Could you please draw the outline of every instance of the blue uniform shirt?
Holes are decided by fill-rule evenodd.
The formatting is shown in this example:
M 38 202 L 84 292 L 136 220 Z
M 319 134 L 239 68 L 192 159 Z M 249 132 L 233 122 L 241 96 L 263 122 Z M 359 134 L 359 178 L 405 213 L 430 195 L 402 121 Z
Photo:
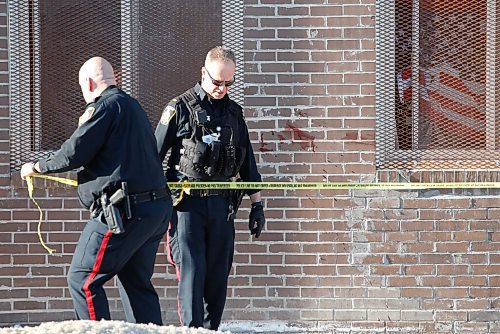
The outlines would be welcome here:
M 89 106 L 80 121 L 83 121 L 68 140 L 63 143 L 60 149 L 48 158 L 39 160 L 40 172 L 45 173 L 65 172 L 82 167 L 78 172 L 78 193 L 82 204 L 87 208 L 104 192 L 113 192 L 120 187 L 121 182 L 128 182 L 129 193 L 137 193 L 166 188 L 166 182 L 156 148 L 156 143 L 152 127 L 145 112 L 137 101 L 121 90 L 114 86 L 110 86 Z

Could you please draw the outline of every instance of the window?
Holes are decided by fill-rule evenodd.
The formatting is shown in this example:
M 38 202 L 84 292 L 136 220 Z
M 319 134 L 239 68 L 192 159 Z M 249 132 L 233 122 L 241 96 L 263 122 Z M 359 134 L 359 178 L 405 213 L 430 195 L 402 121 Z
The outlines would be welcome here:
M 208 50 L 217 45 L 226 45 L 236 53 L 239 62 L 236 75 L 237 81 L 230 95 L 241 104 L 243 97 L 242 53 L 243 7 L 242 1 L 213 1 L 193 0 L 178 2 L 155 0 L 113 0 L 101 2 L 80 0 L 69 1 L 43 0 L 9 0 L 9 9 L 11 77 L 11 170 L 18 169 L 23 162 L 43 157 L 60 147 L 76 128 L 78 119 L 85 107 L 78 82 L 78 72 L 83 62 L 94 56 L 101 56 L 109 60 L 114 66 L 119 85 L 127 92 L 139 100 L 149 116 L 152 126 L 156 125 L 164 106 L 171 99 L 194 85 L 201 75 L 200 70 Z
M 463 1 L 457 0 L 440 1 L 430 0 L 397 0 L 393 1 L 378 1 L 376 30 L 377 46 L 377 165 L 379 169 L 403 168 L 416 169 L 495 169 L 499 167 L 500 131 L 499 122 L 496 118 L 496 109 L 500 96 L 496 91 L 497 64 L 496 55 L 498 41 L 496 27 L 497 8 L 494 1 L 478 0 Z

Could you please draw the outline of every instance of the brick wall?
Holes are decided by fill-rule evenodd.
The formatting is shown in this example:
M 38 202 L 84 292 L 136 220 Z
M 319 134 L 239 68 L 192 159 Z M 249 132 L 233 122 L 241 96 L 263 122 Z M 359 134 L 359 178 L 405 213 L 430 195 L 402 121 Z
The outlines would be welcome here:
M 368 331 L 435 332 L 499 332 L 500 240 L 499 228 L 500 204 L 495 196 L 434 196 L 416 191 L 360 190 L 316 190 L 264 190 L 267 220 L 267 231 L 257 240 L 250 239 L 246 224 L 248 200 L 239 214 L 236 251 L 224 320 L 253 321 L 271 320 L 343 328 L 351 326 Z M 374 182 L 378 176 L 375 166 L 375 61 L 374 0 L 246 0 L 244 26 L 245 76 L 245 112 L 261 172 L 267 181 L 330 182 Z M 80 209 L 73 188 L 40 181 L 35 194 L 48 220 L 42 225 L 44 239 L 58 251 L 55 256 L 48 256 L 38 242 L 36 233 L 38 213 L 16 173 L 9 173 L 9 126 L 6 9 L 5 2 L 0 2 L 0 280 L 0 324 L 32 323 L 73 318 L 65 277 L 78 235 L 88 214 Z M 154 282 L 160 295 L 166 321 L 176 324 L 176 284 L 172 268 L 166 266 L 165 244 L 161 244 Z M 123 318 L 117 292 L 111 281 L 109 292 L 111 308 L 116 318 Z

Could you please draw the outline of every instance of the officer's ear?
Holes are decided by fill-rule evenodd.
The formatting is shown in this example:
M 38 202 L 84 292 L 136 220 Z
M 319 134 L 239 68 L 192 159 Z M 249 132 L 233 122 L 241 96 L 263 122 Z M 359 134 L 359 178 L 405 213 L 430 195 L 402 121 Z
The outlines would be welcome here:
M 205 68 L 206 67 L 202 67 L 201 70 L 201 81 L 205 80 L 204 79 L 205 73 L 204 74 Z
M 95 82 L 90 77 L 86 77 L 85 82 L 86 88 L 87 88 L 89 92 L 93 92 L 95 90 L 96 86 Z

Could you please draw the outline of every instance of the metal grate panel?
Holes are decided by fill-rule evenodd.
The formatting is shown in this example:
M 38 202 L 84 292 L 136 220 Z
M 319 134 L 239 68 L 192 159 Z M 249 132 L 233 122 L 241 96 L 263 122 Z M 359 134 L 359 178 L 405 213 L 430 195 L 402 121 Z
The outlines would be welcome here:
M 495 83 L 498 71 L 496 55 L 498 41 L 496 23 L 498 8 L 495 0 L 480 1 L 397 0 L 393 1 L 378 1 L 376 27 L 377 51 L 377 165 L 379 169 L 396 168 L 429 169 L 499 169 L 500 127 L 495 115 L 500 96 L 496 91 Z
M 75 129 L 85 104 L 78 83 L 78 72 L 81 65 L 90 57 L 101 56 L 109 60 L 114 66 L 119 85 L 127 92 L 139 100 L 148 114 L 152 126 L 156 126 L 163 108 L 170 99 L 190 88 L 201 78 L 201 69 L 207 51 L 217 45 L 230 46 L 237 56 L 237 83 L 231 89 L 230 95 L 238 102 L 243 102 L 243 66 L 242 57 L 243 1 L 221 1 L 191 0 L 179 2 L 171 2 L 159 0 L 112 0 L 104 2 L 39 0 L 11 0 L 9 4 L 9 24 L 11 80 L 11 170 L 18 169 L 22 163 L 42 157 L 59 148 Z

